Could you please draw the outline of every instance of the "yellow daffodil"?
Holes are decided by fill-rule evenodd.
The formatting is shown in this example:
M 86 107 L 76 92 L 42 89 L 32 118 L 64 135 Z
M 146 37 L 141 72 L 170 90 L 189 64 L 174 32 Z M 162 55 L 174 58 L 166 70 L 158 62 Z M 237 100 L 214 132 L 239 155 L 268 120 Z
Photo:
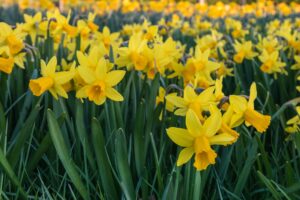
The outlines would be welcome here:
M 186 125 L 187 129 L 172 127 L 167 129 L 167 133 L 170 139 L 175 143 L 180 146 L 185 148 L 180 152 L 177 162 L 177 166 L 180 166 L 188 162 L 195 153 L 195 157 L 194 166 L 197 170 L 205 170 L 210 164 L 215 164 L 215 160 L 218 154 L 212 149 L 211 145 L 226 145 L 232 142 L 235 138 L 227 133 L 217 134 L 217 133 L 221 127 L 222 121 L 222 115 L 216 108 L 214 113 L 213 111 L 210 116 L 206 119 L 203 125 L 193 110 L 188 110 L 186 117 Z
M 297 115 L 290 119 L 286 122 L 287 126 L 285 129 L 286 132 L 291 133 L 295 133 L 300 132 L 300 106 L 297 106 L 296 109 Z
M 213 93 L 215 88 L 213 87 L 208 88 L 203 91 L 198 95 L 197 95 L 192 87 L 188 86 L 184 88 L 184 94 L 183 98 L 178 96 L 171 95 L 167 95 L 166 98 L 167 101 L 174 105 L 178 108 L 174 113 L 175 115 L 184 116 L 185 116 L 188 110 L 190 109 L 194 111 L 197 115 L 200 120 L 203 120 L 204 118 L 202 114 L 202 111 L 208 110 L 209 106 L 213 104 L 214 104 L 214 98 Z
M 63 85 L 67 83 L 73 78 L 75 74 L 75 70 L 73 66 L 69 71 L 57 72 L 56 73 L 57 63 L 57 58 L 53 56 L 47 65 L 42 59 L 41 64 L 41 71 L 42 77 L 35 79 L 30 80 L 29 87 L 32 92 L 35 96 L 39 96 L 43 94 L 44 92 L 48 91 L 52 94 L 55 99 L 58 99 L 58 95 L 68 99 L 68 95 L 66 91 L 63 86 Z
M 252 43 L 251 41 L 247 41 L 242 43 L 240 43 L 236 41 L 234 45 L 234 50 L 235 48 L 236 54 L 234 56 L 234 61 L 237 63 L 242 63 L 244 59 L 252 59 L 258 55 L 254 52 L 253 51 L 252 47 Z
M 241 96 L 232 95 L 229 97 L 230 105 L 233 109 L 234 113 L 231 119 L 231 124 L 230 122 L 231 127 L 235 127 L 241 124 L 245 121 L 247 125 L 251 125 L 256 128 L 257 131 L 261 132 L 261 133 L 266 131 L 270 124 L 271 117 L 268 115 L 264 115 L 254 110 L 254 100 L 256 99 L 257 95 L 256 84 L 252 83 L 250 90 L 250 96 L 248 102 L 247 101 L 245 97 Z
M 31 41 L 34 44 L 36 40 L 36 37 L 39 32 L 39 24 L 40 24 L 42 20 L 42 15 L 40 11 L 33 16 L 29 16 L 31 15 L 24 14 L 24 19 L 25 23 L 23 24 L 22 29 L 23 31 L 30 35 Z
M 285 63 L 281 62 L 280 63 L 279 56 L 279 52 L 277 51 L 275 51 L 270 54 L 265 50 L 264 50 L 262 54 L 262 55 L 259 56 L 259 58 L 262 63 L 262 64 L 260 67 L 261 70 L 266 73 L 270 74 L 283 73 L 287 74 L 287 73 L 284 69 L 284 68 L 286 65 Z
M 294 70 L 300 70 L 300 56 L 296 55 L 294 56 L 294 60 L 297 62 L 293 65 L 292 65 L 291 69 Z
M 87 98 L 91 101 L 98 105 L 104 104 L 106 97 L 114 101 L 123 101 L 123 97 L 118 91 L 113 88 L 113 86 L 117 85 L 123 78 L 125 74 L 125 71 L 121 70 L 108 71 L 107 63 L 103 57 L 98 62 L 95 70 L 83 65 L 79 66 L 78 69 L 79 74 L 85 82 L 86 84 L 81 88 L 77 91 L 76 96 L 78 98 Z

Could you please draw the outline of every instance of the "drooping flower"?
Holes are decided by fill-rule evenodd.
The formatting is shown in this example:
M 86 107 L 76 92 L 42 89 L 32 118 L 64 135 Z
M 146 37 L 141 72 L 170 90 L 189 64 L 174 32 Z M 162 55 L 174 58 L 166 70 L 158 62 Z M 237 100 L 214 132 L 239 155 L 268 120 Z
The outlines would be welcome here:
M 30 80 L 29 87 L 32 92 L 35 96 L 40 96 L 47 91 L 48 91 L 52 94 L 55 99 L 58 99 L 58 96 L 61 96 L 65 98 L 68 98 L 68 94 L 64 88 L 64 84 L 68 83 L 74 76 L 75 74 L 75 69 L 73 65 L 69 71 L 57 72 L 56 73 L 57 63 L 57 59 L 54 55 L 50 60 L 47 65 L 42 59 L 41 64 L 41 71 L 42 77 L 35 79 Z
M 234 113 L 231 119 L 231 124 L 230 122 L 231 127 L 235 127 L 240 125 L 241 124 L 245 121 L 247 125 L 251 125 L 256 128 L 257 131 L 261 132 L 261 133 L 266 131 L 270 124 L 271 117 L 268 115 L 264 115 L 260 113 L 254 109 L 254 100 L 256 99 L 257 95 L 256 84 L 252 83 L 250 90 L 250 96 L 248 102 L 247 102 L 246 98 L 242 96 L 232 95 L 229 97 L 230 105 L 233 109 Z

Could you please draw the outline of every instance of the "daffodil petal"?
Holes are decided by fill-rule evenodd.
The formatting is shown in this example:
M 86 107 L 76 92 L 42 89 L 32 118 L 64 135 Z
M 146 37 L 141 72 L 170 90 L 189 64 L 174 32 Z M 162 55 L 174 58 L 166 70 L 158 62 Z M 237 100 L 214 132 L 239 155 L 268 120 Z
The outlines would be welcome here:
M 166 98 L 167 102 L 168 101 L 177 107 L 181 108 L 185 108 L 186 107 L 186 103 L 182 97 L 180 97 L 172 95 L 167 95 Z
M 96 78 L 93 71 L 87 67 L 80 66 L 76 69 L 78 70 L 79 74 L 85 82 L 90 84 L 93 83 L 96 79 Z
M 54 80 L 55 83 L 60 85 L 63 84 L 64 84 L 68 82 L 74 77 L 75 73 L 70 71 L 71 72 L 61 72 L 55 73 Z
M 232 144 L 236 139 L 235 137 L 227 133 L 223 133 L 221 134 L 215 135 L 209 138 L 207 139 L 209 139 L 209 143 L 212 145 L 222 145 L 226 146 L 224 145 Z
M 195 112 L 193 110 L 189 109 L 187 112 L 186 117 L 186 125 L 188 130 L 191 134 L 195 136 L 199 136 L 199 135 L 203 134 L 203 131 L 201 123 Z
M 194 153 L 194 148 L 192 147 L 187 147 L 189 148 L 184 148 L 184 149 L 180 151 L 180 153 L 178 157 L 177 164 L 177 166 L 180 166 L 186 163 L 190 160 Z
M 116 90 L 113 88 L 107 88 L 105 91 L 106 96 L 110 99 L 116 101 L 123 101 L 124 99 L 122 95 Z
M 193 144 L 193 138 L 186 129 L 179 128 L 173 127 L 166 129 L 167 134 L 172 141 L 178 145 L 184 147 L 191 147 Z
M 203 128 L 207 137 L 211 137 L 211 136 L 215 135 L 220 128 L 222 123 L 222 116 L 219 110 L 217 111 L 213 112 L 211 116 L 207 118 L 203 126 Z
M 185 86 L 184 93 L 184 99 L 186 102 L 190 102 L 194 101 L 197 97 L 197 96 L 193 88 L 189 86 L 187 86 L 186 88 Z
M 122 70 L 114 70 L 116 71 L 112 71 L 108 73 L 107 74 L 105 81 L 107 85 L 112 87 L 113 86 L 117 85 L 123 78 L 124 77 L 126 72 Z

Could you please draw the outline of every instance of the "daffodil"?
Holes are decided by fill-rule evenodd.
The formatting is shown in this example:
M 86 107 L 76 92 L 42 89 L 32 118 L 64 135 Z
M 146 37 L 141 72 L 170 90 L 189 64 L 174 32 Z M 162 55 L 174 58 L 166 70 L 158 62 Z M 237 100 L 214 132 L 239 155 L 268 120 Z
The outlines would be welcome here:
M 25 23 L 23 24 L 22 29 L 23 31 L 30 35 L 31 41 L 34 45 L 35 43 L 37 34 L 39 33 L 39 24 L 40 24 L 42 20 L 42 15 L 40 11 L 33 16 L 29 16 L 31 15 L 24 14 L 24 19 Z
M 133 67 L 138 70 L 141 70 L 145 68 L 148 62 L 148 60 L 145 54 L 144 53 L 147 48 L 147 40 L 143 39 L 141 33 L 136 33 L 138 34 L 133 34 L 130 38 L 128 43 L 128 47 L 120 47 L 117 51 L 118 56 L 116 62 L 117 65 L 121 67 L 126 66 L 128 70 L 129 69 L 133 69 L 131 68 Z
M 262 55 L 259 56 L 259 58 L 262 63 L 260 69 L 264 72 L 270 74 L 283 73 L 287 74 L 287 73 L 284 69 L 284 68 L 286 65 L 286 64 L 280 61 L 279 58 L 279 52 L 277 51 L 275 51 L 270 54 L 265 50 L 264 50 L 262 54 Z
M 268 115 L 264 115 L 258 112 L 254 109 L 254 100 L 256 99 L 257 95 L 256 84 L 252 83 L 250 90 L 250 94 L 248 102 L 247 102 L 246 98 L 242 96 L 232 95 L 229 97 L 230 105 L 233 109 L 234 113 L 231 119 L 231 124 L 230 122 L 231 127 L 235 127 L 240 125 L 241 124 L 245 121 L 247 125 L 251 125 L 256 128 L 257 131 L 261 132 L 261 133 L 266 131 L 270 124 L 271 117 Z
M 300 106 L 297 106 L 296 109 L 297 115 L 293 117 L 286 122 L 287 126 L 285 129 L 286 132 L 291 133 L 296 133 L 300 131 Z
M 182 97 L 171 95 L 167 95 L 166 98 L 167 102 L 169 102 L 173 104 L 177 108 L 174 113 L 175 115 L 184 116 L 185 116 L 188 110 L 190 109 L 194 111 L 197 115 L 200 120 L 204 120 L 204 116 L 202 115 L 202 111 L 204 111 L 208 110 L 209 106 L 213 104 L 214 104 L 214 99 L 215 101 L 213 94 L 215 88 L 213 87 L 208 88 L 203 91 L 198 95 L 197 95 L 192 87 L 188 86 L 186 86 L 184 90 L 184 96 Z
M 259 42 L 256 46 L 257 49 L 262 52 L 265 51 L 270 54 L 276 51 L 278 51 L 282 48 L 280 44 L 279 43 L 277 38 L 271 36 L 263 38 L 262 38 L 261 35 L 258 36 Z
M 58 99 L 58 95 L 68 99 L 68 95 L 66 91 L 63 86 L 67 83 L 73 78 L 75 74 L 75 70 L 73 66 L 69 71 L 57 72 L 56 73 L 57 63 L 57 59 L 54 55 L 50 60 L 47 65 L 42 59 L 41 64 L 41 71 L 42 77 L 35 79 L 30 80 L 29 87 L 32 92 L 35 96 L 40 96 L 47 91 L 48 91 L 52 94 L 55 99 Z
M 156 98 L 156 104 L 163 103 L 165 102 L 166 91 L 163 87 L 159 87 L 159 93 L 157 97 Z M 167 110 L 171 112 L 173 112 L 174 108 L 174 105 L 169 101 L 167 101 L 166 104 L 166 110 Z M 175 96 L 176 96 L 176 93 L 172 93 L 168 95 Z
M 218 109 L 213 109 L 215 110 L 202 124 L 197 115 L 193 110 L 188 110 L 186 117 L 186 125 L 187 129 L 172 127 L 167 129 L 167 133 L 170 139 L 179 146 L 184 147 L 180 152 L 177 162 L 177 166 L 180 166 L 188 162 L 192 157 L 195 153 L 194 167 L 198 170 L 205 170 L 210 164 L 215 164 L 215 160 L 218 154 L 212 149 L 211 145 L 226 145 L 231 143 L 235 138 L 229 134 L 225 133 L 217 134 L 222 124 L 222 116 Z
M 0 36 L 0 71 L 10 74 L 12 71 L 15 63 L 19 68 L 24 68 L 24 61 L 25 53 L 21 51 L 25 46 L 23 42 L 24 38 L 26 35 L 22 32 L 20 28 L 17 28 L 13 30 L 9 25 L 1 21 L 0 26 L 0 31 L 1 29 Z
M 247 41 L 242 43 L 240 43 L 236 41 L 234 45 L 234 50 L 235 48 L 236 54 L 234 56 L 234 61 L 237 63 L 242 63 L 244 59 L 248 59 L 250 60 L 257 56 L 257 54 L 253 51 L 252 47 L 252 43 L 251 41 Z
M 86 84 L 76 92 L 76 98 L 87 98 L 91 101 L 98 105 L 103 104 L 106 100 L 108 98 L 114 101 L 123 101 L 123 97 L 116 89 L 112 88 L 117 85 L 123 78 L 125 74 L 125 71 L 121 70 L 108 71 L 107 63 L 103 57 L 98 62 L 96 67 L 93 71 L 91 68 L 82 65 L 78 67 L 79 74 L 85 82 Z
M 95 38 L 97 41 L 98 42 L 103 42 L 104 45 L 108 52 L 109 51 L 111 46 L 112 47 L 115 49 L 119 45 L 121 41 L 119 35 L 121 34 L 117 32 L 113 33 L 111 33 L 110 29 L 106 26 L 105 26 L 102 31 L 95 34 Z
M 291 69 L 294 70 L 300 70 L 300 56 L 299 55 L 295 55 L 294 58 L 294 60 L 297 62 L 293 65 L 292 65 Z

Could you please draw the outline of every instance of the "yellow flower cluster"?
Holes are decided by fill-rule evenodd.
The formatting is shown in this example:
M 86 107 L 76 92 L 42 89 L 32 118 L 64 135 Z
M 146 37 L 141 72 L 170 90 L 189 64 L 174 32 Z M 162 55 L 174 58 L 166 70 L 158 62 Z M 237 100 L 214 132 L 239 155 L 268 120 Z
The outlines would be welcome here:
M 257 95 L 256 86 L 255 82 L 251 86 L 248 102 L 245 96 L 229 95 L 229 101 L 226 106 L 222 106 L 222 101 L 225 97 L 222 91 L 222 85 L 221 80 L 218 80 L 215 86 L 207 88 L 199 94 L 195 93 L 194 89 L 190 86 L 186 86 L 183 97 L 179 97 L 172 94 L 166 96 L 167 102 L 172 105 L 174 105 L 176 109 L 174 113 L 175 115 L 186 116 L 186 125 L 187 129 L 172 127 L 167 129 L 167 133 L 171 140 L 178 145 L 185 148 L 180 152 L 177 164 L 179 166 L 189 161 L 195 153 L 195 158 L 194 167 L 198 170 L 205 170 L 210 164 L 214 164 L 217 156 L 216 152 L 211 147 L 211 145 L 222 145 L 224 146 L 232 144 L 238 139 L 239 135 L 233 128 L 240 126 L 244 121 L 247 126 L 253 126 L 259 132 L 265 132 L 269 125 L 271 117 L 266 115 L 263 115 L 254 109 L 254 101 Z
M 65 0 L 54 2 L 50 0 L 40 0 L 36 1 L 28 0 L 11 1 L 3 0 L 5 6 L 8 6 L 17 3 L 21 9 L 33 8 L 38 9 L 53 9 L 56 7 L 55 3 L 58 4 L 61 10 L 67 10 L 70 8 L 78 8 L 82 11 L 86 11 L 92 9 L 100 15 L 108 14 L 110 12 L 119 10 L 123 13 L 137 12 L 137 11 L 162 13 L 166 15 L 176 12 L 180 12 L 185 17 L 191 17 L 196 14 L 206 15 L 209 17 L 214 19 L 227 16 L 243 16 L 251 14 L 255 15 L 257 17 L 261 17 L 267 15 L 273 15 L 278 12 L 282 15 L 286 16 L 300 11 L 300 5 L 294 1 L 289 5 L 285 3 L 276 4 L 271 0 L 260 0 L 254 3 L 244 5 L 240 5 L 236 3 L 225 4 L 221 2 L 210 5 L 203 3 L 192 3 L 189 1 L 181 1 L 177 2 L 174 0 L 163 0 L 159 1 L 153 0 L 148 1 L 128 0 Z
M 300 19 L 285 18 L 280 21 L 275 17 L 266 22 L 264 26 L 258 26 L 256 19 L 266 15 L 271 16 L 277 14 L 286 16 L 300 11 L 298 4 L 275 4 L 269 1 L 259 1 L 258 3 L 241 6 L 234 4 L 225 5 L 219 2 L 215 5 L 197 4 L 186 2 L 160 1 L 162 2 L 151 1 L 143 3 L 136 1 L 123 1 L 120 7 L 120 1 L 62 1 L 61 10 L 76 5 L 81 5 L 83 16 L 72 15 L 71 11 L 62 14 L 51 2 L 44 1 L 35 7 L 44 5 L 47 10 L 30 15 L 24 14 L 24 22 L 12 27 L 5 23 L 0 23 L 0 71 L 10 75 L 15 64 L 22 68 L 30 64 L 24 51 L 37 48 L 41 56 L 39 76 L 30 80 L 29 88 L 36 97 L 49 91 L 56 100 L 60 97 L 67 98 L 70 92 L 74 92 L 76 98 L 89 100 L 100 106 L 108 99 L 115 101 L 123 101 L 123 97 L 115 87 L 120 83 L 129 71 L 134 71 L 139 78 L 151 81 L 158 74 L 164 83 L 175 84 L 184 91 L 182 96 L 164 89 L 168 86 L 160 87 L 156 103 L 164 103 L 167 111 L 186 118 L 186 129 L 173 127 L 167 129 L 167 134 L 173 142 L 184 148 L 180 153 L 177 163 L 178 166 L 187 162 L 195 155 L 194 167 L 198 170 L 203 170 L 215 162 L 217 155 L 212 145 L 230 145 L 236 142 L 239 136 L 235 129 L 243 124 L 254 127 L 258 132 L 264 133 L 270 125 L 271 116 L 259 113 L 254 107 L 254 101 L 257 97 L 256 84 L 252 78 L 249 97 L 241 95 L 225 95 L 223 91 L 224 79 L 236 76 L 239 69 L 250 68 L 246 63 L 251 61 L 251 66 L 265 78 L 274 80 L 300 71 L 300 36 L 298 32 L 300 25 Z M 150 13 L 160 12 L 163 16 L 153 24 L 145 17 L 141 23 L 124 24 L 118 32 L 114 32 L 107 26 L 96 23 L 98 16 L 114 12 L 121 9 L 122 14 L 140 10 Z M 299 131 L 299 115 L 286 122 L 289 126 L 285 131 L 290 132 Z M 24 9 L 31 4 L 24 0 L 19 5 Z M 92 8 L 96 13 L 86 13 Z M 249 20 L 244 25 L 241 19 Z
M 24 45 L 23 41 L 25 36 L 19 28 L 15 29 L 12 28 L 12 27 L 5 23 L 1 22 L 0 25 L 0 31 L 1 29 L 0 36 L 0 71 L 9 74 L 12 72 L 14 65 L 15 64 L 21 68 L 24 68 L 23 60 L 24 60 L 25 53 L 21 51 L 24 49 Z

